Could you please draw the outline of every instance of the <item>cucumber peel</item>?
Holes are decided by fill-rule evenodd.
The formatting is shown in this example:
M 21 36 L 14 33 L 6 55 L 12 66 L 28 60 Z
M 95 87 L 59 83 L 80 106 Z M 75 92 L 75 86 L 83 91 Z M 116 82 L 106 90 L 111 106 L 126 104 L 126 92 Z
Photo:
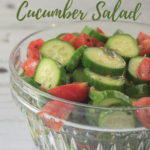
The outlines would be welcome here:
M 105 90 L 107 91 L 103 91 L 97 94 L 98 95 L 94 97 L 93 101 L 93 105 L 107 107 L 111 106 L 113 104 L 119 104 L 117 103 L 128 105 L 126 106 L 131 106 L 130 100 L 129 97 L 118 91 L 110 90 Z

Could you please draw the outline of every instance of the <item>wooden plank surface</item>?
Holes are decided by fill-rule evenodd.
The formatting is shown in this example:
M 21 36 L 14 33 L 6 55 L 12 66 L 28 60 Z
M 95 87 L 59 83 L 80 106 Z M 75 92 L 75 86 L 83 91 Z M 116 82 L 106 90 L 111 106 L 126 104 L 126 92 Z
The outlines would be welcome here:
M 6 69 L 6 72 L 0 72 L 0 115 L 1 113 L 0 122 L 0 150 L 36 150 L 35 146 L 33 143 L 26 124 L 23 114 L 18 109 L 13 102 L 11 98 L 9 87 L 9 74 L 8 69 L 9 71 L 8 62 L 10 53 L 14 46 L 22 39 L 26 36 L 35 31 L 50 26 L 54 23 L 58 23 L 67 22 L 71 21 L 71 19 L 67 20 L 59 19 L 57 17 L 51 18 L 46 18 L 38 20 L 34 18 L 28 18 L 21 22 L 16 19 L 16 15 L 17 11 L 23 0 L 0 0 L 0 59 L 0 69 Z M 63 9 L 67 1 L 68 0 L 28 0 L 29 5 L 27 9 L 23 9 L 21 15 L 25 14 L 29 9 L 33 10 L 37 10 L 39 8 L 50 10 L 55 10 L 56 8 Z M 81 10 L 84 12 L 89 12 L 85 20 L 91 20 L 92 13 L 96 13 L 96 5 L 100 0 L 74 0 L 72 5 L 70 11 L 77 9 Z M 142 14 L 137 21 L 143 23 L 150 24 L 150 20 L 149 18 L 150 14 L 150 10 L 149 8 L 150 4 L 150 0 L 143 0 L 141 10 Z M 124 9 L 130 11 L 134 9 L 136 4 L 142 0 L 122 0 L 122 4 L 120 10 Z M 117 1 L 118 0 L 105 0 L 107 6 L 103 10 L 107 9 L 112 11 Z M 129 21 L 131 20 L 126 20 Z

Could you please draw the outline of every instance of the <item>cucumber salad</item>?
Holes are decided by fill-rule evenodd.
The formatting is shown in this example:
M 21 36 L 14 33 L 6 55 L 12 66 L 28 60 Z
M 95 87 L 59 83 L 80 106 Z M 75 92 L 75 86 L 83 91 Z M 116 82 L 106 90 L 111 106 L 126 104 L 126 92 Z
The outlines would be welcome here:
M 55 38 L 45 41 L 40 38 L 30 42 L 27 48 L 27 60 L 20 67 L 19 74 L 27 83 L 38 89 L 48 93 L 51 95 L 70 101 L 103 107 L 110 107 L 121 108 L 123 109 L 95 109 L 91 107 L 84 108 L 84 118 L 80 118 L 72 115 L 72 111 L 78 111 L 73 104 L 66 105 L 60 101 L 43 101 L 43 105 L 38 106 L 41 110 L 38 114 L 48 127 L 59 132 L 63 122 L 48 121 L 43 117 L 45 112 L 56 118 L 63 120 L 67 120 L 70 118 L 75 118 L 79 122 L 87 125 L 113 129 L 134 128 L 140 123 L 145 128 L 150 129 L 150 109 L 139 109 L 134 112 L 125 110 L 123 107 L 137 107 L 150 105 L 150 84 L 149 86 L 150 78 L 150 36 L 142 32 L 139 33 L 137 39 L 135 39 L 129 34 L 125 33 L 119 29 L 112 35 L 108 36 L 99 28 L 94 29 L 86 25 L 81 32 L 67 33 L 62 33 Z M 57 105 L 60 109 L 54 109 Z

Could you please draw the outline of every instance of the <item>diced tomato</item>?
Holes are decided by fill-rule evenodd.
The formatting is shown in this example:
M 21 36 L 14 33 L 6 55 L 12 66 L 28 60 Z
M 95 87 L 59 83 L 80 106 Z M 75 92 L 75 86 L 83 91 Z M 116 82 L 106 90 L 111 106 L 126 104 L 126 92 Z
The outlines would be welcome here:
M 145 39 L 147 40 L 142 41 L 140 45 L 139 44 L 140 51 L 139 56 L 143 56 L 149 52 L 150 52 L 150 39 Z
M 59 132 L 59 131 L 61 127 L 64 123 L 63 124 L 63 120 L 68 120 L 69 116 L 72 111 L 74 107 L 74 106 L 75 105 L 66 103 L 59 101 L 50 101 L 43 107 L 41 112 L 37 113 L 39 116 L 49 128 L 58 132 Z M 46 116 L 45 114 L 47 114 L 51 116 L 51 118 Z
M 144 57 L 138 68 L 138 74 L 141 79 L 148 81 L 150 81 L 150 58 Z
M 75 40 L 73 44 L 73 47 L 74 45 L 75 49 L 78 49 L 80 46 L 85 45 L 89 47 L 92 47 L 93 45 L 92 40 L 91 42 L 91 37 L 88 36 L 83 33 L 80 33 L 76 39 Z
M 150 129 L 150 112 L 149 114 L 150 110 L 150 109 L 138 109 L 137 108 L 136 113 L 138 119 L 145 128 Z M 136 107 L 149 106 L 150 104 L 150 97 L 145 97 L 141 98 L 134 102 L 134 107 Z
M 77 102 L 83 102 L 86 98 L 88 94 L 89 87 L 87 82 L 80 82 L 82 83 L 75 82 L 77 83 L 70 84 L 59 86 L 56 87 L 48 90 L 47 92 L 52 95 L 66 100 Z
M 38 40 L 34 40 L 29 43 L 28 48 L 35 48 L 40 49 L 42 45 L 43 45 L 45 41 L 41 39 L 36 39 Z
M 40 60 L 32 59 L 27 59 L 22 65 L 21 67 L 24 69 L 24 76 L 27 75 L 30 77 L 34 77 L 34 75 L 35 69 L 39 61 Z
M 100 33 L 105 35 L 105 34 L 100 28 L 96 28 L 96 32 L 97 31 Z
M 39 54 L 40 56 L 39 49 L 35 48 L 28 48 L 27 51 L 27 57 L 30 59 L 34 59 L 39 60 Z
M 139 45 L 145 40 L 150 38 L 148 35 L 142 32 L 141 31 L 138 35 L 137 40 L 138 38 L 138 43 Z
M 69 42 L 72 46 L 75 40 L 75 35 L 70 33 L 68 33 L 64 35 L 60 38 L 61 40 Z
M 101 42 L 97 42 L 95 46 L 96 47 L 104 47 L 105 45 L 105 44 Z
M 27 57 L 30 59 L 35 59 L 39 60 L 39 50 L 43 44 L 45 42 L 41 39 L 36 39 L 38 40 L 34 40 L 29 43 L 27 50 Z

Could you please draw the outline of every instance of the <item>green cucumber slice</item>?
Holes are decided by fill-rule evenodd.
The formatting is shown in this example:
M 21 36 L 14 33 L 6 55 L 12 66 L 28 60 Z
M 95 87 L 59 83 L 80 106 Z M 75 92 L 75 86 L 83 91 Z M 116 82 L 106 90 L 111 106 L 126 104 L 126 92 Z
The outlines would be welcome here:
M 130 60 L 128 65 L 127 74 L 126 75 L 128 80 L 130 84 L 136 84 L 134 85 L 146 83 L 146 81 L 139 78 L 138 73 L 138 68 L 140 64 L 144 57 L 142 56 L 137 56 L 139 57 L 135 57 Z
M 106 42 L 108 39 L 108 37 L 103 34 L 102 34 L 87 26 L 86 25 L 82 31 L 82 33 L 83 33 L 101 42 L 106 43 Z
M 73 72 L 79 63 L 79 62 L 83 55 L 83 51 L 88 47 L 86 45 L 82 45 L 84 46 L 79 47 L 74 53 L 69 60 L 66 67 L 66 70 L 70 72 Z
M 20 68 L 18 72 L 19 76 L 22 77 L 23 77 L 24 73 L 24 69 L 22 68 Z
M 105 76 L 106 75 L 115 76 L 119 76 L 123 74 L 124 70 L 126 64 L 124 60 L 120 55 L 116 54 L 112 51 L 108 50 L 104 48 L 105 49 L 93 47 L 92 48 L 88 48 L 84 51 L 83 56 L 82 62 L 84 66 L 88 68 L 92 71 L 94 72 Z
M 72 75 L 70 74 L 66 74 L 66 84 L 70 84 L 71 83 L 70 80 Z
M 124 32 L 122 30 L 118 29 L 117 29 L 115 33 L 114 32 L 113 36 L 119 34 L 124 34 Z
M 80 67 L 76 69 L 73 73 L 71 77 L 71 82 L 83 82 L 83 73 L 84 67 Z
M 89 98 L 93 101 L 94 97 L 101 91 L 96 90 L 94 87 L 90 87 L 89 94 L 88 93 Z
M 126 105 L 131 106 L 130 100 L 129 97 L 120 92 L 113 90 L 105 90 L 107 91 L 103 91 L 97 94 L 98 95 L 94 97 L 93 101 L 93 105 L 107 107 L 111 106 L 113 104 L 122 104 Z
M 61 39 L 55 38 L 57 39 L 52 39 L 45 42 L 42 46 L 40 50 L 40 54 L 41 52 L 42 57 L 48 57 L 52 58 L 57 61 L 59 62 L 64 66 L 66 66 L 69 60 L 74 53 L 75 51 L 74 47 L 69 43 L 65 41 L 59 40 Z
M 34 79 L 30 77 L 26 75 L 27 76 L 23 76 L 22 79 L 27 82 L 27 83 L 40 90 L 41 90 L 41 89 L 37 83 L 33 80 Z
M 150 86 L 146 84 L 140 84 L 129 88 L 124 91 L 125 94 L 132 98 L 135 98 L 148 97 L 150 96 Z
M 34 81 L 35 81 L 40 84 L 47 90 L 55 87 L 66 83 L 66 72 L 64 68 L 57 63 L 56 62 L 56 61 L 51 58 L 47 57 L 45 57 L 41 59 L 36 67 L 34 77 Z
M 139 48 L 137 43 L 134 38 L 127 34 L 118 34 L 114 36 L 109 38 L 109 39 L 105 45 L 106 48 L 112 50 L 122 56 L 127 62 L 132 58 L 136 56 L 138 56 L 139 52 Z
M 98 126 L 98 118 L 100 111 L 100 109 L 90 108 L 86 107 L 88 108 L 85 108 L 85 118 L 89 125 L 94 126 Z M 87 104 L 89 104 L 93 103 L 93 101 L 91 101 Z
M 128 107 L 128 105 L 119 103 L 115 103 L 117 104 L 113 104 L 108 107 Z
M 90 86 L 94 86 L 97 90 L 101 91 L 106 90 L 113 90 L 122 91 L 124 87 L 125 80 L 123 76 L 117 77 L 108 77 L 97 74 L 91 71 L 87 68 L 85 68 L 83 72 L 83 80 L 84 82 L 88 82 Z
M 138 100 L 139 99 L 134 98 L 130 98 L 130 102 L 132 106 L 134 106 L 134 102 Z
M 112 110 L 106 111 L 107 110 L 100 112 L 99 117 L 99 124 L 98 122 L 99 127 L 102 127 L 112 129 L 121 129 L 134 128 L 135 126 L 135 119 L 132 112 L 130 113 L 126 112 L 128 111 L 118 110 Z

